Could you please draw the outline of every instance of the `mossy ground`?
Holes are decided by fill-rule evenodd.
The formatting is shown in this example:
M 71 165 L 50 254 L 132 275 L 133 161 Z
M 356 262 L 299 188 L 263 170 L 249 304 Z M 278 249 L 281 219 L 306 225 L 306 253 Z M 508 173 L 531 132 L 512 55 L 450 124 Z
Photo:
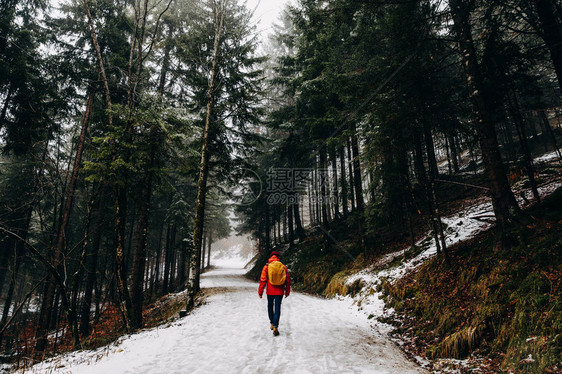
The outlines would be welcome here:
M 562 283 L 562 189 L 559 189 L 539 206 L 525 212 L 511 230 L 511 235 L 517 238 L 517 245 L 509 249 L 494 251 L 496 239 L 491 231 L 451 249 L 451 260 L 448 265 L 438 257 L 421 266 L 416 272 L 394 284 L 385 284 L 385 291 L 389 296 L 388 301 L 403 317 L 404 324 L 398 331 L 411 336 L 417 343 L 418 353 L 430 358 L 464 358 L 474 353 L 489 356 L 489 371 L 508 371 L 520 373 L 545 373 L 562 371 L 562 301 L 560 294 Z

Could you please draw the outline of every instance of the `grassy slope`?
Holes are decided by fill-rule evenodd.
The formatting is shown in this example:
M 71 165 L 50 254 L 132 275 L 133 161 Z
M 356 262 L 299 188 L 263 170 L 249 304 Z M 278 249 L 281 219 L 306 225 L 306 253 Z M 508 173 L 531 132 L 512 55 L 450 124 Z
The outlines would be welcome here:
M 474 351 L 492 358 L 490 369 L 503 370 L 514 370 L 519 373 L 561 372 L 562 368 L 561 358 L 562 336 L 562 302 L 560 295 L 562 280 L 562 189 L 559 189 L 539 206 L 526 213 L 512 230 L 519 242 L 516 247 L 494 253 L 495 242 L 492 233 L 488 232 L 453 249 L 450 266 L 436 258 L 421 266 L 416 272 L 394 284 L 386 286 L 390 304 L 404 317 L 401 331 L 415 338 L 419 354 L 432 358 L 441 357 L 464 358 Z

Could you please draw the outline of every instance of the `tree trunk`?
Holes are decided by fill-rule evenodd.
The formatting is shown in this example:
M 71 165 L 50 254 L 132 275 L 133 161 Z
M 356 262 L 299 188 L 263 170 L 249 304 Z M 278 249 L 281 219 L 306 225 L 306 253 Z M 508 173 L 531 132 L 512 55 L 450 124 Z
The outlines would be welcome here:
M 90 235 L 92 217 L 92 213 L 97 200 L 100 189 L 95 183 L 94 185 L 91 199 L 87 206 L 85 230 L 84 231 L 82 243 L 82 249 L 79 261 L 80 261 L 78 267 L 73 274 L 71 280 L 72 304 L 72 309 L 78 311 L 78 296 L 80 293 L 82 287 L 84 287 L 84 293 L 85 291 L 85 284 L 83 275 L 83 271 L 87 270 L 87 266 L 86 263 L 91 252 L 89 249 L 90 245 L 89 241 Z M 82 334 L 82 330 L 79 326 L 79 334 Z M 77 312 L 77 320 L 79 316 Z
M 66 240 L 66 230 L 74 198 L 75 188 L 83 152 L 87 128 L 94 98 L 94 90 L 90 88 L 85 112 L 76 151 L 73 167 L 62 214 L 61 222 L 59 226 L 56 244 L 54 249 L 53 266 L 57 269 L 63 259 L 63 247 Z M 51 273 L 47 279 L 46 288 L 44 294 L 36 336 L 36 351 L 42 353 L 47 343 L 45 335 L 49 324 L 49 310 L 52 304 L 56 286 L 54 277 Z M 69 325 L 73 336 L 73 347 L 78 347 L 80 343 L 79 337 L 78 325 L 76 319 L 76 314 L 74 310 L 68 310 Z
M 158 291 L 160 282 L 161 256 L 162 256 L 162 245 L 163 241 L 162 238 L 164 235 L 164 230 L 166 226 L 162 225 L 160 232 L 159 241 L 158 243 L 155 269 L 154 280 L 155 278 L 153 289 L 153 295 L 158 295 Z M 169 224 L 167 227 L 169 228 Z
M 432 177 L 430 175 L 430 183 L 431 199 L 434 204 L 432 204 L 432 208 L 434 217 L 434 219 L 437 224 L 436 227 L 434 224 L 434 230 L 435 228 L 439 231 L 437 233 L 440 239 L 441 243 L 441 250 L 445 260 L 447 263 L 449 262 L 445 236 L 441 218 L 437 196 L 435 188 L 435 183 Z M 437 243 L 438 239 L 436 235 L 437 250 L 439 251 L 439 244 Z
M 162 61 L 162 66 L 159 79 L 158 90 L 160 97 L 163 95 L 166 83 L 166 77 L 169 70 L 170 64 L 170 54 L 172 47 L 172 40 L 174 28 L 170 24 L 168 31 L 168 35 L 166 41 L 164 49 L 164 55 Z
M 430 127 L 424 123 L 423 128 L 423 133 L 425 142 L 427 158 L 429 169 L 432 178 L 439 178 L 437 163 L 435 153 L 434 143 Z
M 314 221 L 314 213 L 312 201 L 312 187 L 311 189 L 312 182 L 307 184 L 308 205 L 309 215 L 309 224 L 311 227 Z
M 115 215 L 114 227 L 115 259 L 116 282 L 119 301 L 118 305 L 121 313 L 126 331 L 130 333 L 132 331 L 131 320 L 135 318 L 132 314 L 132 303 L 127 284 L 127 275 L 125 261 L 125 247 L 126 239 L 125 235 L 127 214 L 126 213 L 127 201 L 126 190 L 122 187 L 115 185 L 114 188 L 115 203 L 114 207 Z
M 94 285 L 96 280 L 97 266 L 97 262 L 101 241 L 102 229 L 105 213 L 105 186 L 102 186 L 101 196 L 98 205 L 97 221 L 93 238 L 91 251 L 88 255 L 86 261 L 86 277 L 84 293 L 84 297 L 82 302 L 80 330 L 82 336 L 87 336 L 90 332 L 90 314 Z
M 179 287 L 180 289 L 185 288 L 186 284 L 186 272 L 187 250 L 188 252 L 187 239 L 186 241 L 184 237 L 181 242 L 180 262 L 179 271 L 178 270 L 179 276 Z
M 271 247 L 270 228 L 270 210 L 269 212 L 270 207 L 268 203 L 267 204 L 267 199 L 268 198 L 264 199 L 265 208 L 264 215 L 264 237 L 265 241 L 264 250 L 269 253 Z
M 278 242 L 276 231 L 277 224 L 278 222 L 276 217 L 277 211 L 278 209 L 276 205 L 272 205 L 270 206 L 269 217 L 269 239 L 272 246 L 275 246 Z M 205 247 L 205 240 L 203 243 L 203 247 Z
M 436 247 L 436 250 L 439 255 L 443 254 L 442 247 L 440 239 L 440 232 L 442 232 L 442 228 L 439 216 L 436 210 L 436 205 L 434 189 L 434 183 L 432 177 L 432 170 L 426 170 L 425 166 L 422 161 L 421 165 L 418 165 L 419 169 L 419 180 L 425 190 L 428 207 L 430 215 L 431 227 Z M 419 143 L 419 149 L 421 152 L 421 142 L 416 142 Z M 431 165 L 432 164 L 428 163 L 428 168 L 431 169 Z M 423 160 L 423 153 L 420 158 Z
M 93 20 L 89 9 L 88 0 L 83 0 L 84 7 L 88 20 L 92 41 L 96 54 L 98 65 L 102 79 L 104 90 L 104 94 L 105 98 L 109 129 L 112 127 L 112 104 L 109 87 L 108 80 L 106 75 L 102 57 Z
M 513 100 L 510 99 L 508 94 L 508 102 L 511 107 L 511 110 L 517 131 L 518 136 L 525 160 L 525 164 L 532 192 L 534 197 L 537 202 L 540 202 L 540 196 L 538 192 L 537 185 L 534 174 L 534 170 L 532 162 L 532 156 L 530 152 L 525 131 L 525 128 L 518 101 L 516 92 L 512 82 L 510 79 L 511 87 L 511 92 L 513 96 Z
M 127 212 L 132 211 L 133 213 L 127 218 L 129 222 L 128 230 L 125 239 L 126 248 L 124 257 L 125 259 L 124 266 L 125 270 L 125 274 L 129 277 L 131 273 L 132 264 L 133 260 L 133 244 L 137 218 L 136 213 L 136 201 L 129 205 L 128 202 L 132 199 L 127 199 Z
M 333 178 L 333 185 L 334 207 L 334 220 L 336 220 L 339 216 L 339 195 L 338 186 L 337 163 L 336 148 L 332 146 L 331 151 L 332 170 Z
M 351 143 L 353 155 L 353 168 L 354 184 L 356 196 L 356 206 L 359 211 L 364 211 L 364 203 L 361 172 L 359 153 L 358 140 L 355 134 L 356 130 L 354 125 L 352 125 L 351 131 L 352 129 Z
M 543 122 L 553 146 L 554 150 L 555 150 L 559 160 L 560 161 L 562 162 L 562 154 L 558 145 L 557 141 L 556 136 L 552 128 L 545 112 L 544 111 L 540 111 L 540 117 Z
M 287 228 L 285 227 L 286 223 L 286 217 L 284 209 L 281 209 L 281 213 L 278 220 L 277 225 L 278 234 L 279 242 L 283 242 L 282 237 L 284 235 L 286 241 L 286 237 L 285 232 L 282 232 L 282 222 L 281 222 L 283 219 L 283 230 L 284 230 Z
M 298 197 L 296 201 L 293 205 L 294 213 L 294 217 L 296 232 L 296 234 L 300 241 L 304 240 L 305 235 L 301 220 L 301 218 L 299 210 L 299 206 Z
M 344 146 L 339 147 L 340 164 L 341 198 L 341 202 L 343 210 L 343 217 L 347 217 L 348 213 L 347 184 L 346 180 L 345 163 Z
M 461 142 L 458 136 L 453 136 L 452 139 L 455 146 L 457 157 L 457 162 L 460 168 L 461 165 L 463 160 L 462 159 L 462 154 L 463 150 L 462 149 Z
M 16 279 L 25 249 L 24 241 L 26 240 L 29 233 L 29 227 L 31 223 L 31 219 L 33 212 L 33 206 L 29 205 L 25 210 L 25 215 L 21 217 L 23 222 L 19 223 L 17 233 L 21 238 L 23 240 L 8 240 L 8 243 L 13 243 L 14 253 L 14 258 L 12 274 L 10 281 L 2 315 L 2 319 L 0 322 L 0 328 L 5 327 L 16 284 Z M 8 251 L 9 249 L 6 245 L 2 250 Z M 6 272 L 2 275 L 4 276 L 9 272 L 6 266 Z M 9 257 L 8 255 L 5 262 L 9 262 Z M 36 195 L 34 191 L 32 195 Z
M 522 151 L 525 161 L 525 165 L 531 188 L 534 197 L 537 202 L 540 202 L 540 196 L 538 192 L 537 185 L 534 175 L 534 171 L 531 154 L 530 154 L 528 145 L 527 138 L 524 127 L 525 127 L 521 117 L 517 114 L 514 113 L 514 119 L 518 137 Z
M 353 168 L 354 184 L 356 195 L 356 205 L 357 209 L 360 213 L 357 221 L 358 227 L 357 226 L 360 245 L 364 252 L 365 248 L 362 224 L 362 213 L 364 210 L 364 203 L 362 183 L 361 171 L 359 155 L 358 138 L 357 139 L 355 124 L 352 123 L 351 126 L 352 135 L 351 136 L 351 146 L 353 154 Z
M 475 122 L 485 168 L 488 177 L 493 206 L 500 240 L 504 245 L 506 227 L 511 218 L 519 209 L 518 205 L 509 185 L 499 150 L 497 138 L 488 103 L 485 100 L 481 74 L 472 37 L 472 31 L 469 18 L 469 11 L 465 3 L 459 0 L 449 0 L 456 34 L 460 49 L 461 56 L 465 69 L 472 106 L 476 121 Z
M 451 159 L 451 154 L 449 140 L 446 136 L 445 138 L 445 141 L 446 153 L 448 168 L 449 175 L 452 176 L 453 172 L 452 164 Z
M 212 238 L 210 237 L 208 245 L 207 262 L 207 268 L 211 267 L 210 266 L 211 247 L 212 245 Z
M 286 208 L 286 212 L 288 219 L 288 228 L 289 242 L 289 246 L 292 246 L 294 241 L 294 234 L 293 213 L 293 209 L 292 204 L 288 203 L 287 204 Z
M 153 273 L 154 257 L 151 253 L 147 253 L 147 258 L 145 278 L 143 284 L 143 293 L 147 296 L 146 300 L 150 300 L 150 294 L 151 286 L 153 278 L 152 277 Z
M 94 309 L 94 316 L 93 320 L 95 324 L 98 320 L 99 322 L 101 308 L 102 296 L 102 290 L 106 289 L 105 290 L 106 296 L 111 294 L 112 290 L 111 289 L 112 277 L 114 276 L 107 277 L 107 271 L 108 267 L 112 269 L 113 265 L 109 263 L 115 259 L 111 256 L 104 256 L 103 266 L 100 266 L 100 270 L 99 274 L 103 274 L 103 277 L 96 277 L 94 284 L 94 298 L 93 303 L 95 304 Z M 104 280 L 107 280 L 107 283 L 104 288 Z
M 209 235 L 209 237 L 207 245 L 207 249 L 208 255 L 207 260 L 209 266 L 210 263 L 210 254 L 212 242 L 213 241 L 212 236 L 212 232 L 210 232 Z
M 522 123 L 527 124 L 530 131 L 530 134 L 533 140 L 536 141 L 539 139 L 538 133 L 536 128 L 536 124 L 532 121 L 522 121 Z
M 281 238 L 281 222 L 283 219 L 283 212 L 277 205 L 275 206 L 274 207 L 274 215 L 276 218 L 272 228 L 273 228 L 273 241 L 276 245 L 277 244 L 281 243 L 282 239 Z
M 133 309 L 132 314 L 134 318 L 131 322 L 131 327 L 134 329 L 142 328 L 143 288 L 143 284 L 145 275 L 146 261 L 146 251 L 147 233 L 149 213 L 152 190 L 153 170 L 155 158 L 155 151 L 153 147 L 150 156 L 150 161 L 147 168 L 145 178 L 144 185 L 141 192 L 141 198 L 142 200 L 137 221 L 137 226 L 136 231 L 132 275 L 132 285 L 131 296 Z
M 469 147 L 469 152 L 473 167 L 473 174 L 476 175 L 477 173 L 477 161 L 473 145 L 471 144 Z
M 114 185 L 115 205 L 115 223 L 114 227 L 115 241 L 115 266 L 117 277 L 117 287 L 120 300 L 119 305 L 126 330 L 131 331 L 129 320 L 131 317 L 131 301 L 127 286 L 127 282 L 124 263 L 125 222 L 126 218 L 126 192 L 124 188 Z M 83 0 L 84 7 L 88 20 L 93 45 L 95 50 L 104 89 L 108 122 L 108 128 L 113 128 L 112 117 L 112 104 L 108 81 L 105 71 L 102 57 L 93 20 L 89 8 L 87 0 Z M 113 154 L 113 160 L 117 156 Z M 139 59 L 143 56 L 138 56 Z
M 177 275 L 176 271 L 177 267 L 177 251 L 176 247 L 177 239 L 177 227 L 175 224 L 172 228 L 171 239 L 171 253 L 170 264 L 169 287 L 170 291 L 176 290 L 176 281 Z
M 206 246 L 209 240 L 210 236 L 210 234 L 209 234 L 204 241 L 202 245 L 202 249 L 201 264 L 201 269 L 204 269 L 205 261 L 206 250 Z
M 369 168 L 368 172 L 369 178 L 369 194 L 370 198 L 369 202 L 374 202 L 376 199 L 375 182 L 374 184 L 375 179 L 374 170 L 373 168 Z
M 426 172 L 425 168 L 424 163 L 423 149 L 421 139 L 421 133 L 417 127 L 414 130 L 414 134 L 413 138 L 414 144 L 414 172 L 417 180 L 423 185 L 426 178 Z
M 562 92 L 562 35 L 561 26 L 555 15 L 555 5 L 553 0 L 530 0 L 535 4 L 539 22 L 539 26 L 541 30 L 539 34 L 546 44 L 551 56 L 561 92 Z
M 321 218 L 322 226 L 327 229 L 329 226 L 329 222 L 327 210 L 328 199 L 327 198 L 327 187 L 328 177 L 326 165 L 326 153 L 324 149 L 320 149 L 319 170 L 319 176 L 318 180 L 320 185 L 320 194 L 321 214 Z
M 166 234 L 166 239 L 164 259 L 164 263 L 163 286 L 163 294 L 167 294 L 169 290 L 170 266 L 171 268 L 171 227 L 168 223 Z
M 16 256 L 14 260 L 14 269 L 13 269 L 8 288 L 5 298 L 3 310 L 2 317 L 0 321 L 0 329 L 4 329 L 8 320 L 8 314 L 10 310 L 14 293 L 16 278 L 20 263 L 21 263 L 20 256 Z M 0 341 L 0 349 L 1 347 L 1 340 Z M 0 337 L 1 338 L 1 334 Z
M 351 200 L 351 211 L 355 211 L 356 207 L 355 198 L 354 177 L 352 156 L 351 149 L 351 143 L 349 138 L 347 138 L 347 150 L 349 177 L 349 193 Z
M 321 223 L 321 216 L 319 202 L 318 181 L 318 171 L 317 160 L 315 160 L 315 165 L 313 171 L 314 175 L 313 184 L 312 186 L 314 199 L 313 203 L 314 209 L 314 218 L 315 224 L 320 225 Z
M 0 132 L 2 129 L 9 105 L 11 97 L 13 93 L 13 86 L 10 82 L 10 85 L 4 101 L 4 102 L 0 115 Z
M 22 308 L 27 302 L 27 301 L 35 291 L 40 285 L 43 281 L 40 281 L 24 296 L 22 300 L 16 300 L 15 302 L 20 304 L 17 306 L 14 305 L 14 310 L 10 318 L 5 321 L 0 324 L 0 348 L 2 345 L 2 339 L 8 327 L 14 320 L 17 315 L 22 309 Z M 18 291 L 16 294 L 23 294 L 23 286 L 27 279 L 24 279 L 24 282 L 19 282 L 21 283 Z M 11 345 L 9 340 L 6 346 L 6 351 L 10 351 Z M 25 319 L 21 325 L 27 325 L 27 321 Z M 4 316 L 8 317 L 6 312 L 5 312 L 2 319 L 4 321 Z M 13 335 L 17 335 L 17 329 L 13 333 Z M 14 328 L 18 327 L 15 324 Z M 16 292 L 12 292 L 13 295 Z
M 8 273 L 8 264 L 11 260 L 11 256 L 12 252 L 10 249 L 11 246 L 9 244 L 5 244 L 0 247 L 0 265 L 0 279 L 0 295 L 2 294 Z
M 531 121 L 536 124 L 534 125 L 538 124 L 541 131 L 541 142 L 543 145 L 545 154 L 547 151 L 548 153 L 549 142 L 548 131 L 546 127 L 545 126 L 545 122 L 539 117 L 538 113 L 537 113 L 533 111 L 527 116 L 526 117 Z
M 459 171 L 458 153 L 455 141 L 454 136 L 450 135 L 448 135 L 449 145 L 451 152 L 452 161 L 453 165 L 453 172 L 455 173 L 459 173 L 460 169 Z
M 207 97 L 206 115 L 200 166 L 196 207 L 195 224 L 193 237 L 194 243 L 190 264 L 190 273 L 188 291 L 187 309 L 191 309 L 194 304 L 195 295 L 200 291 L 199 277 L 200 273 L 201 253 L 201 249 L 204 221 L 207 184 L 210 154 L 208 149 L 209 137 L 209 131 L 214 98 L 215 79 L 216 75 L 219 44 L 223 26 L 225 9 L 221 9 L 217 18 L 220 18 L 218 27 L 215 28 L 215 34 L 212 60 Z M 215 12 L 219 12 L 219 9 L 215 8 Z
M 330 173 L 328 165 L 328 153 L 327 148 L 324 154 L 322 167 L 322 172 L 324 176 L 323 180 L 325 180 L 323 184 L 325 188 L 323 195 L 323 204 L 326 208 L 327 218 L 327 224 L 332 221 L 331 208 L 331 192 Z
M 206 249 L 207 237 L 206 232 L 203 233 L 201 248 L 202 246 L 202 251 L 205 247 Z
M 4 329 L 7 326 L 8 316 L 14 293 L 17 275 L 20 267 L 22 258 L 24 254 L 25 248 L 23 241 L 19 240 L 15 242 L 15 248 L 13 270 L 5 300 L 2 317 L 0 321 L 0 328 Z M 20 234 L 23 240 L 26 240 L 29 232 L 29 226 L 31 222 L 32 210 L 31 208 L 28 208 L 26 215 L 26 220 Z
M 66 243 L 66 232 L 73 203 L 76 185 L 84 148 L 89 119 L 93 104 L 95 92 L 93 88 L 90 88 L 86 109 L 77 146 L 73 167 L 68 187 L 66 199 L 59 229 L 56 252 L 65 250 L 63 248 Z M 68 322 L 73 336 L 73 346 L 75 347 L 79 346 L 79 333 L 77 320 L 72 320 L 70 318 Z M 72 309 L 68 314 L 77 319 L 77 314 L 76 301 L 71 303 Z M 78 283 L 77 278 L 72 280 L 76 287 Z M 88 214 L 88 225 L 91 216 Z M 84 246 L 84 254 L 86 248 Z

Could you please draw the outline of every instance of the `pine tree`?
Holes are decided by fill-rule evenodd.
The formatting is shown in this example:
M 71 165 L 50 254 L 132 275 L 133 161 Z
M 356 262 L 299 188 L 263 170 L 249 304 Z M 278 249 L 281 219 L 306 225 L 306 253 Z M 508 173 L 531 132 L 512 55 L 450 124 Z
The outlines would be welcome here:
M 249 23 L 249 14 L 246 9 L 229 0 L 217 2 L 211 1 L 195 8 L 197 12 L 190 17 L 193 21 L 191 33 L 181 42 L 179 58 L 186 67 L 183 80 L 192 93 L 194 101 L 190 109 L 195 113 L 205 113 L 199 120 L 203 129 L 193 241 L 193 252 L 190 260 L 188 308 L 192 307 L 195 295 L 199 290 L 199 280 L 201 264 L 201 257 L 208 178 L 213 169 L 211 164 L 224 160 L 223 167 L 241 162 L 232 159 L 232 149 L 240 149 L 242 158 L 249 154 L 251 141 L 256 138 L 250 131 L 252 126 L 259 119 L 260 109 L 255 104 L 259 98 L 259 84 L 260 74 L 255 65 L 261 60 L 254 56 L 256 41 Z M 246 149 L 241 149 L 239 144 L 244 144 Z M 202 58 L 194 58 L 194 56 L 205 56 Z

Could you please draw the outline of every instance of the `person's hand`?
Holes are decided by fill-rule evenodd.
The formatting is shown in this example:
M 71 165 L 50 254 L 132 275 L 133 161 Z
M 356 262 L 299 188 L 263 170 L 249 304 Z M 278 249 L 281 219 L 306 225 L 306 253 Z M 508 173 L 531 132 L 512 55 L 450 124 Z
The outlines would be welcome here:
M 290 295 L 288 294 L 286 294 L 285 297 L 286 298 Z
M 263 298 L 263 295 L 261 294 L 259 295 L 260 299 Z

